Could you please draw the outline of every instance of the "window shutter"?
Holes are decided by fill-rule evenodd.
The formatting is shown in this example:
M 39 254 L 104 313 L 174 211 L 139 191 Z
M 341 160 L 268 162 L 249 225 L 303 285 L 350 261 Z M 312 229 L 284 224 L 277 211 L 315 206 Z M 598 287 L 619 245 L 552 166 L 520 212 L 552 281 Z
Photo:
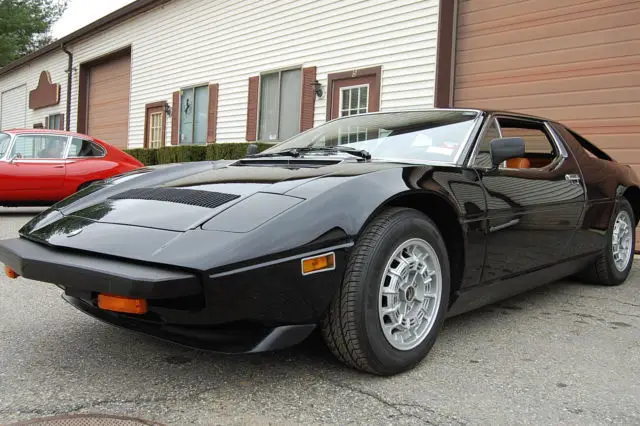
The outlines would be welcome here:
M 302 83 L 301 110 L 300 132 L 302 132 L 312 128 L 314 123 L 314 115 L 316 94 L 313 85 L 316 79 L 316 66 L 312 67 L 303 68 Z
M 47 129 L 49 128 L 49 117 L 47 117 L 49 116 L 45 117 L 45 123 L 44 128 Z
M 172 111 L 171 120 L 172 118 L 171 127 L 171 145 L 178 145 L 179 137 L 179 128 L 180 106 L 180 93 L 181 92 L 177 91 L 173 93 L 172 106 Z
M 58 130 L 64 130 L 64 126 L 65 118 L 64 112 L 63 114 L 60 114 L 60 122 L 59 120 Z
M 259 93 L 259 76 L 249 77 L 248 90 L 247 122 L 246 125 L 246 141 L 255 141 L 256 139 Z
M 218 97 L 219 93 L 219 83 L 209 85 L 209 95 L 208 116 L 207 143 L 216 143 L 217 121 Z

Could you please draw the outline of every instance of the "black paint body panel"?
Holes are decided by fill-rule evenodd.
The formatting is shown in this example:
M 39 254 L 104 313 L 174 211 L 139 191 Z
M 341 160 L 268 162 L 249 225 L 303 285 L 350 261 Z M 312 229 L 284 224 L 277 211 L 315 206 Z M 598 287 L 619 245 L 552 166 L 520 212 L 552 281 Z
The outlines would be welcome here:
M 74 306 L 105 321 L 181 343 L 189 342 L 210 349 L 236 352 L 272 349 L 296 343 L 307 335 L 320 320 L 339 289 L 349 255 L 365 225 L 387 205 L 409 205 L 428 213 L 438 206 L 460 229 L 461 241 L 446 241 L 463 248 L 451 267 L 455 279 L 449 315 L 458 314 L 575 273 L 602 250 L 615 200 L 629 189 L 638 190 L 638 179 L 627 166 L 588 156 L 566 130 L 556 123 L 551 123 L 569 154 L 561 166 L 545 174 L 536 170 L 487 170 L 468 167 L 468 154 L 457 164 L 424 165 L 375 161 L 364 162 L 348 154 L 328 155 L 326 165 L 306 164 L 304 158 L 283 160 L 279 163 L 256 160 L 188 163 L 159 169 L 141 169 L 92 186 L 64 200 L 33 219 L 21 229 L 19 240 L 0 241 L 0 260 L 28 278 L 54 283 L 65 289 L 65 298 Z M 94 302 L 98 292 L 107 291 L 149 298 L 150 312 L 141 318 L 97 310 Z M 336 253 L 336 269 L 306 276 L 300 272 L 303 257 L 331 251 Z M 212 197 L 181 199 L 180 189 L 225 194 Z M 121 193 L 140 194 L 139 188 L 169 188 L 166 194 L 154 190 L 140 199 L 121 197 Z M 580 184 L 565 180 L 568 173 L 580 176 Z

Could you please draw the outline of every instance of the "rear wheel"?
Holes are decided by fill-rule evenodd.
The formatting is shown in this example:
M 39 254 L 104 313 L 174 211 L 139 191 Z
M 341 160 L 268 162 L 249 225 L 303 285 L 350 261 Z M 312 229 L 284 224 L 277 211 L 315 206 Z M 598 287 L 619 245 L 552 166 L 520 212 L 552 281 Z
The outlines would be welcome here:
M 635 219 L 633 210 L 629 202 L 625 199 L 621 197 L 616 203 L 611 222 L 606 236 L 607 242 L 603 251 L 597 259 L 581 274 L 581 278 L 599 284 L 612 286 L 621 284 L 626 280 L 630 273 L 632 267 L 635 248 Z
M 393 208 L 383 212 L 369 224 L 361 236 L 349 260 L 340 292 L 336 296 L 322 324 L 322 335 L 329 348 L 343 363 L 360 370 L 381 375 L 397 374 L 412 368 L 420 362 L 431 349 L 442 326 L 449 299 L 449 263 L 445 244 L 436 226 L 429 218 L 417 211 L 405 208 Z

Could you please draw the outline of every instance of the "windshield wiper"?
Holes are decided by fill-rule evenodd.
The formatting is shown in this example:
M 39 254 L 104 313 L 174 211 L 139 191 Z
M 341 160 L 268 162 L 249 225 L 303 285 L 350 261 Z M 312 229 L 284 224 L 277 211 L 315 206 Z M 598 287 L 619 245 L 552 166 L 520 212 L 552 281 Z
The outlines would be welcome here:
M 328 146 L 323 147 L 308 147 L 294 148 L 272 153 L 261 153 L 246 156 L 250 158 L 264 157 L 285 156 L 298 157 L 305 153 L 312 152 L 327 152 L 332 153 L 343 152 L 365 159 L 371 159 L 371 155 L 368 151 L 342 146 Z

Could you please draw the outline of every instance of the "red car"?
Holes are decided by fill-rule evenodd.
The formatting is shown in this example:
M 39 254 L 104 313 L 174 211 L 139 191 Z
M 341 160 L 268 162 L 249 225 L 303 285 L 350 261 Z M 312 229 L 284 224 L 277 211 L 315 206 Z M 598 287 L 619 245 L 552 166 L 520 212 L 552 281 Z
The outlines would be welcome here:
M 19 129 L 0 132 L 0 206 L 33 206 L 50 205 L 72 194 L 93 182 L 142 167 L 144 165 L 133 157 L 102 141 L 83 134 L 45 129 Z

